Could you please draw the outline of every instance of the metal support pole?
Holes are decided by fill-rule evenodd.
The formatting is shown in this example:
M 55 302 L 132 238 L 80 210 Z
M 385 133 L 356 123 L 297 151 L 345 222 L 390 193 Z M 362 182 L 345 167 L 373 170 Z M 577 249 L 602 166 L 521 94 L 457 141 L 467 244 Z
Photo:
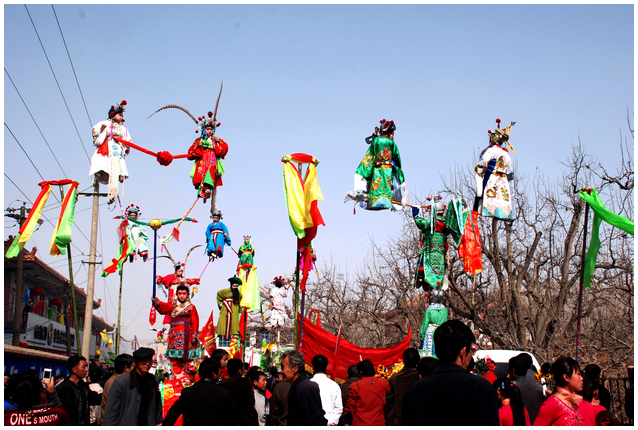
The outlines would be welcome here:
M 116 356 L 120 354 L 120 349 L 121 327 L 121 310 L 122 296 L 123 274 L 123 269 L 124 265 L 123 264 L 120 273 L 120 284 L 119 293 L 118 312 L 117 327 L 116 336 L 117 334 L 116 343 L 116 351 L 115 349 Z
M 295 349 L 298 349 L 299 333 L 299 270 L 301 254 L 298 248 L 297 251 L 297 257 L 295 275 L 296 280 L 295 283 L 294 308 L 295 316 L 295 326 L 294 343 Z
M 585 201 L 584 231 L 583 236 L 581 279 L 579 288 L 578 305 L 577 331 L 576 348 L 576 360 L 579 364 L 581 361 L 581 326 L 583 311 L 584 276 L 585 260 L 587 244 L 588 208 L 589 210 L 589 206 Z
M 83 336 L 81 347 L 82 356 L 89 359 L 91 339 L 94 290 L 96 265 L 96 254 L 99 207 L 99 181 L 95 178 L 92 213 L 92 221 L 90 243 L 90 249 L 86 298 L 84 319 Z
M 19 346 L 20 331 L 20 327 L 22 319 L 22 300 L 24 295 L 23 282 L 24 254 L 24 249 L 22 249 L 17 256 L 17 274 L 15 292 L 15 298 L 14 315 L 12 339 L 12 346 Z M 20 209 L 20 214 L 19 223 L 21 228 L 26 219 L 26 208 L 24 203 Z

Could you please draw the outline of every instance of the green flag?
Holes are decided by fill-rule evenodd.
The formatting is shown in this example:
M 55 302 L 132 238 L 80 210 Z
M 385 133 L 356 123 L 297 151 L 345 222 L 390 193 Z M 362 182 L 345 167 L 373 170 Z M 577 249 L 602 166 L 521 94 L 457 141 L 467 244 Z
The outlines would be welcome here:
M 594 212 L 594 217 L 592 229 L 592 237 L 589 248 L 585 258 L 584 277 L 584 285 L 589 286 L 591 290 L 591 277 L 595 268 L 597 255 L 600 247 L 599 228 L 602 220 L 634 236 L 634 223 L 622 216 L 614 213 L 605 208 L 597 193 L 597 189 L 593 189 L 590 195 L 581 190 L 579 193 L 580 197 L 591 207 Z

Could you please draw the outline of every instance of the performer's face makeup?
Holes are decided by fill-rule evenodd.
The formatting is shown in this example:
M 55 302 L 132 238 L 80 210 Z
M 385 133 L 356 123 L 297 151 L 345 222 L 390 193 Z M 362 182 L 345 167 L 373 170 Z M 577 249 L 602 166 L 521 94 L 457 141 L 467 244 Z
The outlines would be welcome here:
M 122 123 L 123 121 L 123 115 L 122 113 L 118 113 L 113 116 L 113 120 L 118 123 Z
M 183 277 L 183 269 L 177 269 L 175 273 L 176 273 L 176 275 L 181 277 L 182 275 Z
M 213 216 L 213 221 L 215 222 L 219 222 L 220 220 L 221 219 L 217 216 Z
M 137 214 L 134 212 L 129 213 L 129 218 L 133 219 L 137 219 Z
M 177 296 L 179 301 L 181 302 L 185 301 L 188 295 L 188 292 L 184 290 L 181 290 L 177 292 Z
M 213 134 L 213 127 L 206 127 L 205 130 L 208 137 L 211 137 Z

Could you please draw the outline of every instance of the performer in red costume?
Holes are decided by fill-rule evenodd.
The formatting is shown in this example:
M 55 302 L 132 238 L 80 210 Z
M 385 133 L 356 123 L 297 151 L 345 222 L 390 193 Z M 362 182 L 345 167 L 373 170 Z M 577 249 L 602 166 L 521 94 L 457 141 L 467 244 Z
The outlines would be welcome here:
M 177 288 L 176 294 L 177 298 L 176 303 L 169 303 L 162 302 L 156 297 L 153 298 L 154 305 L 159 313 L 170 317 L 170 326 L 167 349 L 165 356 L 169 358 L 173 367 L 173 371 L 177 377 L 181 377 L 184 365 L 189 361 L 201 358 L 201 351 L 198 339 L 199 320 L 196 307 L 191 302 L 189 298 L 189 288 L 182 283 Z

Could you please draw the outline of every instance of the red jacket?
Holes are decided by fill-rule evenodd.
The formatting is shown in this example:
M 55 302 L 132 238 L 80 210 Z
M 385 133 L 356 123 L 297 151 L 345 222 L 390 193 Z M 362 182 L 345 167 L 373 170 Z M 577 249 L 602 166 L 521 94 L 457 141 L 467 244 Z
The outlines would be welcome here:
M 349 389 L 349 398 L 344 413 L 350 412 L 353 418 L 352 423 L 353 426 L 372 426 L 376 425 L 385 426 L 385 415 L 384 410 L 386 402 L 386 397 L 391 391 L 389 383 L 384 379 L 371 376 L 368 377 L 363 377 L 358 381 L 353 382 Z

